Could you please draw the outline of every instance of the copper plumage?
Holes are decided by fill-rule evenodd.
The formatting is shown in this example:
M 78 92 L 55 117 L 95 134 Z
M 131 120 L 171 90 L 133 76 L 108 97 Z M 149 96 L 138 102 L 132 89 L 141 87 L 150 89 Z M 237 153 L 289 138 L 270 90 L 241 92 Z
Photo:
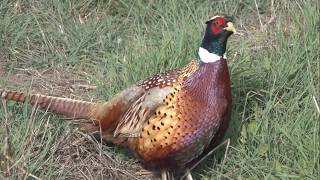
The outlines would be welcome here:
M 188 164 L 202 156 L 220 142 L 228 126 L 231 110 L 231 96 L 230 79 L 226 60 L 224 54 L 228 37 L 235 31 L 229 17 L 215 16 L 208 21 L 205 35 L 200 48 L 204 49 L 205 54 L 199 54 L 199 60 L 193 60 L 188 64 L 181 68 L 156 75 L 141 81 L 121 92 L 105 103 L 97 103 L 35 94 L 31 95 L 13 91 L 0 90 L 1 95 L 3 99 L 29 103 L 38 106 L 42 109 L 61 114 L 74 119 L 88 119 L 92 121 L 84 121 L 80 126 L 85 132 L 100 134 L 104 140 L 127 147 L 133 151 L 146 166 L 169 171 L 174 168 L 187 168 Z

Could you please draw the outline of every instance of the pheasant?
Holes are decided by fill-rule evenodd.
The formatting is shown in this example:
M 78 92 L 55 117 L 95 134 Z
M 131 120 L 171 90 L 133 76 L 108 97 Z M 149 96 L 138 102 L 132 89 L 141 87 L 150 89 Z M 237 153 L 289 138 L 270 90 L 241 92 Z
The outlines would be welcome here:
M 74 119 L 83 119 L 80 128 L 84 131 L 92 134 L 97 133 L 104 140 L 127 147 L 148 167 L 160 169 L 162 173 L 162 179 L 167 179 L 166 173 L 173 172 L 177 168 L 188 168 L 188 164 L 200 157 L 219 143 L 228 127 L 231 110 L 231 96 L 230 79 L 225 55 L 227 40 L 231 34 L 236 33 L 230 16 L 214 16 L 207 21 L 204 37 L 198 51 L 198 56 L 184 67 L 155 75 L 137 83 L 119 93 L 107 102 L 97 103 L 37 94 L 29 94 L 12 91 L 0 90 L 2 99 L 28 103 L 50 112 L 61 114 Z M 189 171 L 187 179 L 193 179 Z

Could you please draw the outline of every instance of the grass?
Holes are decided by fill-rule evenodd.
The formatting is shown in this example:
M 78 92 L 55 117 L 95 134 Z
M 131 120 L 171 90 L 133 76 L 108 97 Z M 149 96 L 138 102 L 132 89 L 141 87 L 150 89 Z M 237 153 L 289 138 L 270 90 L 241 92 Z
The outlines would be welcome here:
M 218 152 L 214 157 L 210 157 L 192 172 L 195 179 L 316 179 L 320 177 L 320 110 L 320 81 L 320 35 L 319 2 L 315 0 L 275 1 L 173 1 L 134 1 L 130 0 L 114 1 L 81 0 L 77 1 L 64 1 L 2 0 L 0 4 L 0 89 L 14 89 L 55 95 L 87 100 L 104 101 L 136 81 L 153 74 L 177 67 L 181 67 L 194 57 L 202 37 L 204 22 L 211 15 L 218 13 L 232 14 L 237 18 L 236 27 L 244 33 L 244 37 L 231 37 L 228 46 L 229 65 L 232 79 L 233 101 L 232 123 L 226 136 L 233 140 L 223 167 L 221 161 L 224 152 Z M 61 121 L 61 117 L 48 113 L 44 113 L 27 106 L 8 102 L 0 105 L 0 152 L 5 152 L 5 137 L 9 137 L 12 158 L 10 163 L 1 154 L 0 177 L 8 179 L 32 179 L 32 175 L 44 179 L 145 179 L 156 177 L 143 169 L 135 158 L 123 148 L 103 143 L 78 131 L 74 125 Z M 98 86 L 95 91 L 81 88 L 81 85 Z M 6 123 L 9 131 L 6 133 Z

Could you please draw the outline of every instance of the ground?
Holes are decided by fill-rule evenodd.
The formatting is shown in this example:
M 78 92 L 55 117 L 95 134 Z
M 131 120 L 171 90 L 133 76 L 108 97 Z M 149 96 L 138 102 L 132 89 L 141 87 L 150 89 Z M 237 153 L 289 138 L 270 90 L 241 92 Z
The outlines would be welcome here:
M 204 23 L 210 16 L 219 13 L 233 15 L 235 19 L 235 26 L 244 36 L 232 36 L 228 43 L 228 62 L 232 81 L 233 103 L 232 122 L 225 138 L 231 138 L 231 145 L 224 160 L 224 148 L 209 157 L 191 172 L 195 179 L 317 179 L 320 175 L 320 109 L 320 57 L 319 53 L 320 41 L 320 31 L 319 2 L 315 0 L 299 1 L 234 0 L 224 1 L 133 1 L 129 0 L 117 1 L 98 1 L 92 0 L 64 1 L 2 0 L 0 4 L 0 88 L 94 101 L 104 101 L 131 84 L 150 75 L 170 69 L 183 66 L 194 57 L 201 40 L 204 28 Z M 105 143 L 78 130 L 76 124 L 65 121 L 60 116 L 40 111 L 31 107 L 3 101 L 0 105 L 0 179 L 20 179 L 24 178 L 45 179 L 152 179 L 159 178 L 158 172 L 145 169 L 133 155 L 124 148 Z

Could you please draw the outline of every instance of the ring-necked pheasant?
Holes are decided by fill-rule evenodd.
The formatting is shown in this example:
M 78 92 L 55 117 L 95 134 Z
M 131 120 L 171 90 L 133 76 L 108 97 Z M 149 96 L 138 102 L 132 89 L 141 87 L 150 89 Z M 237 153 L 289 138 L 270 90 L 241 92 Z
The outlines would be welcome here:
M 229 74 L 225 55 L 227 40 L 230 35 L 235 32 L 231 17 L 223 16 L 214 16 L 208 20 L 204 37 L 198 52 L 197 60 L 193 60 L 184 67 L 156 75 L 139 82 L 121 92 L 109 101 L 102 103 L 96 103 L 36 94 L 30 95 L 12 91 L 0 91 L 2 99 L 29 103 L 51 112 L 62 114 L 75 119 L 90 119 L 80 124 L 83 130 L 90 133 L 98 132 L 104 140 L 125 146 L 132 150 L 143 162 L 146 166 L 158 168 L 165 172 L 177 167 L 186 168 L 187 164 L 198 157 L 205 151 L 216 145 L 222 138 L 228 126 L 231 108 L 231 94 Z

